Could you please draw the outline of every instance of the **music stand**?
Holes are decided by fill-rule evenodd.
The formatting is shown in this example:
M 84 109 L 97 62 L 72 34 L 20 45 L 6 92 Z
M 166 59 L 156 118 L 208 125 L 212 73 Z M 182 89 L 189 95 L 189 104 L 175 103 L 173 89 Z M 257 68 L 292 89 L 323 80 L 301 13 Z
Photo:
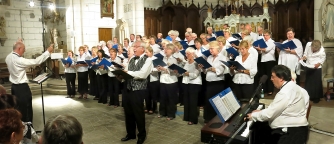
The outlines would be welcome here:
M 42 105 L 43 119 L 43 123 L 45 126 L 45 118 L 44 103 L 43 88 L 43 82 L 47 80 L 51 75 L 52 74 L 47 73 L 43 73 L 41 74 L 32 80 L 32 82 L 39 84 L 40 84 L 41 89 Z

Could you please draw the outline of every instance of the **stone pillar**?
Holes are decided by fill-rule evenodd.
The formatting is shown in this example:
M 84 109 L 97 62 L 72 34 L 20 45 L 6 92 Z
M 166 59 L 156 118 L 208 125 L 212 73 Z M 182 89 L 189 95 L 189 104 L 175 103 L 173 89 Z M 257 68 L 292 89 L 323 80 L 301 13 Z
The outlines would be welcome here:
M 117 0 L 116 5 L 117 5 L 116 10 L 117 8 L 117 17 L 115 18 L 120 19 L 124 17 L 124 0 Z
M 145 34 L 144 27 L 144 0 L 135 0 L 134 3 L 134 14 L 133 12 L 135 20 L 134 26 L 135 28 L 135 32 L 136 36 L 138 34 L 143 36 Z

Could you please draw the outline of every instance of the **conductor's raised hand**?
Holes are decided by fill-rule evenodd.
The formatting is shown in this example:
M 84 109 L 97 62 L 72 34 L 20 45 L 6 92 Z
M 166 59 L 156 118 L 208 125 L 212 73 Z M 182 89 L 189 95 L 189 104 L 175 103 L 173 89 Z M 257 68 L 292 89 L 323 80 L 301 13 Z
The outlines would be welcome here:
M 52 53 L 54 49 L 54 44 L 52 44 L 48 47 L 47 51 L 48 49 L 49 53 Z

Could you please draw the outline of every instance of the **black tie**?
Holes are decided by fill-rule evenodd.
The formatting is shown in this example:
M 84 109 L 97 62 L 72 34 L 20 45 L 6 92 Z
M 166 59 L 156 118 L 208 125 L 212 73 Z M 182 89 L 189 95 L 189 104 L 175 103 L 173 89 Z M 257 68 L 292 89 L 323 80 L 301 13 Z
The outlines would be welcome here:
M 135 56 L 134 58 L 135 60 L 139 59 L 139 56 Z

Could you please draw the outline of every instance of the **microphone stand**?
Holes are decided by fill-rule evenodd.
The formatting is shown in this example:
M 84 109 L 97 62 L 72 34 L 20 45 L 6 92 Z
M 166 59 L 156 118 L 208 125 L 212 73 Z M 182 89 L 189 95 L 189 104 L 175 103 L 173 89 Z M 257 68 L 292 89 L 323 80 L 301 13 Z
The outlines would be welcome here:
M 45 65 L 44 68 L 45 66 L 46 70 L 49 70 L 52 74 L 53 75 L 55 76 L 55 74 L 49 67 Z M 60 80 L 62 80 L 61 76 L 60 78 L 59 76 Z

